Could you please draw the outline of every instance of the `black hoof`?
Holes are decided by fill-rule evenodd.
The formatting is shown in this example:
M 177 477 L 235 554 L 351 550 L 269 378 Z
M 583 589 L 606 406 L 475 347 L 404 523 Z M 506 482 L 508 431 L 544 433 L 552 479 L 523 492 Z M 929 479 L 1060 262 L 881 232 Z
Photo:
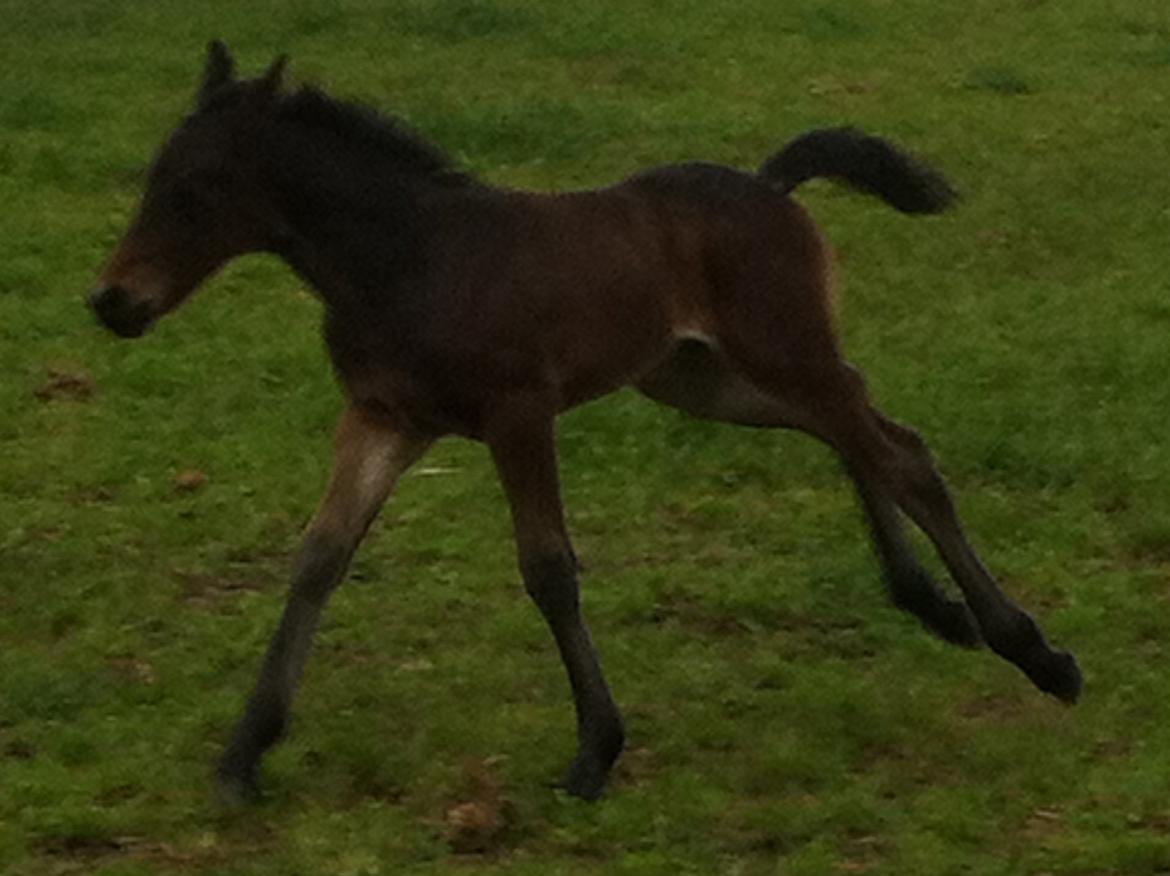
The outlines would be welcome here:
M 239 769 L 222 764 L 216 771 L 216 789 L 218 798 L 223 805 L 232 808 L 245 807 L 259 802 L 263 797 L 259 782 L 256 769 Z
M 602 794 L 612 767 L 624 747 L 624 732 L 619 716 L 610 721 L 599 725 L 604 728 L 583 734 L 585 740 L 570 767 L 563 783 L 564 790 L 571 795 L 587 801 L 596 800 Z
M 1046 641 L 1039 627 L 1031 617 L 1021 613 L 994 639 L 989 638 L 988 643 L 993 651 L 1016 665 L 1024 672 L 1037 688 L 1067 703 L 1074 703 L 1078 700 L 1083 684 L 1082 674 L 1074 657 L 1067 652 L 1052 649 Z
M 1033 683 L 1041 690 L 1054 696 L 1064 702 L 1071 704 L 1077 702 L 1083 687 L 1083 677 L 1076 660 L 1070 653 L 1062 651 L 1050 651 L 1042 658 L 1024 670 Z
M 594 758 L 587 758 L 579 755 L 572 763 L 563 783 L 564 790 L 569 794 L 586 801 L 595 801 L 600 797 L 604 789 L 609 773 L 608 765 L 604 767 Z

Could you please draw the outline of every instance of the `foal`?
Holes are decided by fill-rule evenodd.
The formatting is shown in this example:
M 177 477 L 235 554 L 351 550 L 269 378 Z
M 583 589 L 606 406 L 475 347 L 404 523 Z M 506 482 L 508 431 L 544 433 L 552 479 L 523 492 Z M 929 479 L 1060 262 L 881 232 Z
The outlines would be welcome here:
M 649 169 L 607 189 L 553 195 L 500 190 L 455 170 L 446 156 L 395 121 L 311 89 L 282 92 L 283 58 L 256 80 L 236 80 L 226 47 L 211 44 L 194 110 L 169 137 L 154 161 L 140 209 L 101 275 L 90 302 L 100 321 L 122 337 L 138 337 L 231 258 L 253 251 L 274 252 L 319 293 L 325 307 L 325 338 L 348 404 L 338 428 L 333 470 L 327 492 L 304 536 L 286 606 L 246 709 L 219 765 L 220 781 L 233 796 L 255 796 L 260 756 L 283 734 L 315 625 L 357 546 L 402 473 L 441 435 L 461 435 L 487 444 L 509 501 L 524 584 L 550 627 L 567 671 L 576 707 L 579 747 L 565 781 L 572 795 L 597 797 L 623 744 L 623 727 L 579 608 L 577 573 L 559 493 L 553 422 L 559 412 L 627 385 L 694 416 L 753 426 L 801 429 L 829 444 L 839 455 L 860 496 L 892 600 L 948 642 L 974 647 L 982 641 L 1025 673 L 1037 687 L 1069 702 L 1078 698 L 1082 679 L 1073 656 L 1050 648 L 1034 621 L 1003 594 L 967 542 L 945 487 L 920 437 L 873 407 L 858 373 L 843 360 L 830 312 L 830 259 L 814 223 L 788 193 L 813 176 L 835 177 L 908 213 L 941 212 L 954 196 L 944 179 L 886 142 L 850 129 L 817 130 L 796 139 L 752 174 L 714 165 L 688 164 Z M 927 533 L 966 601 L 946 598 L 914 557 L 901 529 L 901 511 Z

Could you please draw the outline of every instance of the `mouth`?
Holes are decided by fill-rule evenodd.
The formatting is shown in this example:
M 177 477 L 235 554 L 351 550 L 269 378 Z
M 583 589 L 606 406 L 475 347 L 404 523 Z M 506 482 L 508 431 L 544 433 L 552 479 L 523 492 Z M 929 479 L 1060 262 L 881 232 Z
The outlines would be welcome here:
M 107 286 L 97 290 L 89 298 L 89 304 L 100 323 L 120 337 L 125 338 L 140 338 L 148 329 L 154 320 L 155 315 L 152 307 L 147 303 L 135 300 L 127 290 L 119 286 Z

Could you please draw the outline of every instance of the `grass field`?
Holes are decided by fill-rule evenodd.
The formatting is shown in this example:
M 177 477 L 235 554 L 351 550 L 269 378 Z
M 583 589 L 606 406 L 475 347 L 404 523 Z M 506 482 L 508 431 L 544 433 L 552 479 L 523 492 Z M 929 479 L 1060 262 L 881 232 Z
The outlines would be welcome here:
M 1170 357 L 1170 9 L 1149 0 L 793 0 L 619 2 L 294 0 L 194 4 L 177 0 L 0 0 L 0 699 L 0 872 L 7 874 L 580 874 L 1127 874 L 1170 873 L 1170 444 Z M 551 639 L 518 582 L 503 500 L 482 447 L 450 440 L 402 483 L 330 607 L 301 692 L 292 736 L 266 763 L 267 801 L 239 812 L 218 808 L 209 773 L 249 687 L 281 604 L 292 550 L 327 476 L 331 427 L 341 407 L 317 333 L 319 306 L 284 266 L 260 256 L 240 261 L 142 342 L 121 344 L 94 325 L 81 300 L 129 215 L 153 147 L 188 107 L 207 39 L 226 38 L 247 72 L 288 51 L 294 77 L 403 115 L 491 182 L 548 189 L 602 184 L 647 165 L 697 157 L 750 168 L 792 136 L 816 125 L 856 123 L 930 156 L 964 193 L 955 213 L 918 220 L 819 182 L 799 192 L 840 252 L 845 343 L 883 408 L 920 429 L 942 462 L 975 543 L 1004 584 L 1084 666 L 1084 702 L 1070 710 L 1041 695 L 1002 660 L 946 648 L 886 603 L 852 494 L 830 453 L 806 437 L 696 423 L 625 392 L 564 417 L 559 431 L 569 523 L 585 565 L 585 607 L 628 724 L 629 747 L 605 799 L 589 806 L 549 789 L 574 749 L 572 707 Z M 452 831 L 452 809 L 471 802 L 502 825 L 478 838 Z

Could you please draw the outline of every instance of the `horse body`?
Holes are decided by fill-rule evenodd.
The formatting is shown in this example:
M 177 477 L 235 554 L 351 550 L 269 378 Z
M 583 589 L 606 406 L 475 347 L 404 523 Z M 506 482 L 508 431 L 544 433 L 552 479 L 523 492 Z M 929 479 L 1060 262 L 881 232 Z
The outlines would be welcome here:
M 495 407 L 495 395 L 522 391 L 544 395 L 558 412 L 640 380 L 664 362 L 680 339 L 700 339 L 714 347 L 723 332 L 735 333 L 744 299 L 758 298 L 758 290 L 740 286 L 753 274 L 764 294 L 778 295 L 771 309 L 788 311 L 773 323 L 768 344 L 797 362 L 839 359 L 832 332 L 816 330 L 830 324 L 823 314 L 826 260 L 818 231 L 798 204 L 753 175 L 698 163 L 643 172 L 616 186 L 595 191 L 548 194 L 506 191 L 472 182 L 401 185 L 378 204 L 392 214 L 367 216 L 354 205 L 330 206 L 339 219 L 331 229 L 314 200 L 304 221 L 277 250 L 324 297 L 327 337 L 334 365 L 352 399 L 394 409 L 424 428 L 481 438 L 484 416 Z M 776 336 L 775 327 L 791 329 L 791 338 Z M 790 301 L 803 291 L 807 301 Z M 780 288 L 791 298 L 779 302 Z
M 681 340 L 699 341 L 715 349 L 724 335 L 749 334 L 753 315 L 744 302 L 772 294 L 773 330 L 763 343 L 794 363 L 838 360 L 833 334 L 816 328 L 829 324 L 823 312 L 822 276 L 827 267 L 817 231 L 798 204 L 748 174 L 698 166 L 681 174 L 673 168 L 643 174 L 608 190 L 553 195 L 509 192 L 486 188 L 421 194 L 410 214 L 416 246 L 397 270 L 377 268 L 372 279 L 362 276 L 378 258 L 348 260 L 325 253 L 316 260 L 338 267 L 301 272 L 325 297 L 328 344 L 335 367 L 352 399 L 393 408 L 422 427 L 478 438 L 499 397 L 519 392 L 540 395 L 557 413 L 645 378 L 667 361 Z M 715 182 L 731 181 L 749 197 L 708 208 L 703 199 Z M 719 282 L 724 277 L 743 278 L 755 274 L 761 290 Z
M 579 749 L 565 783 L 572 794 L 595 798 L 623 744 L 624 730 L 579 606 L 577 568 L 560 501 L 553 423 L 559 412 L 627 385 L 695 416 L 752 426 L 801 429 L 829 444 L 840 456 L 858 491 L 891 598 L 942 638 L 969 647 L 983 642 L 1022 670 L 1040 688 L 1070 702 L 1080 693 L 1080 673 L 1071 655 L 1051 649 L 1033 620 L 1004 595 L 966 540 L 947 490 L 919 436 L 873 407 L 859 374 L 843 359 L 833 321 L 831 264 L 827 246 L 810 218 L 788 192 L 814 175 L 838 178 L 906 212 L 938 212 L 953 196 L 942 177 L 879 139 L 845 129 L 809 132 L 767 160 L 757 175 L 708 164 L 675 165 L 643 172 L 607 189 L 555 194 L 497 190 L 453 169 L 444 155 L 393 121 L 310 90 L 280 94 L 281 61 L 259 80 L 236 81 L 226 49 L 213 43 L 194 112 L 167 141 L 157 158 L 138 214 L 104 270 L 91 303 L 102 322 L 122 336 L 138 336 L 231 258 L 252 251 L 276 252 L 323 298 L 329 355 L 350 403 L 338 426 L 330 484 L 302 542 L 288 601 L 249 702 L 220 764 L 221 783 L 234 794 L 255 794 L 258 760 L 284 730 L 315 625 L 367 529 L 401 475 L 437 438 L 453 433 L 485 442 L 510 504 L 523 583 L 549 625 L 570 679 L 578 721 Z M 902 530 L 903 513 L 929 536 L 966 601 L 945 597 L 918 563 Z

